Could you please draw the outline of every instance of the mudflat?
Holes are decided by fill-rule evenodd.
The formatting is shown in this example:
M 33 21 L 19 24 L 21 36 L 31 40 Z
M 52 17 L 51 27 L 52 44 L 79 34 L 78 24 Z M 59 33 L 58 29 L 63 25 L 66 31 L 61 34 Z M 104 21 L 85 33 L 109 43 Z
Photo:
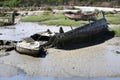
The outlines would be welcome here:
M 45 58 L 42 58 L 38 57 L 38 58 L 26 55 L 20 54 L 13 50 L 14 51 L 6 52 L 0 52 L 2 55 L 0 58 L 0 63 L 15 66 L 13 67 L 17 67 L 24 71 L 27 75 L 34 76 L 41 76 L 58 77 L 83 77 L 88 78 L 92 77 L 96 78 L 103 77 L 120 77 L 120 72 L 119 70 L 120 66 L 119 61 L 120 63 L 120 41 L 119 43 L 120 37 L 115 37 L 113 38 L 108 40 L 103 43 L 96 45 L 70 50 L 66 50 L 51 48 L 47 50 L 48 52 L 48 53 Z M 4 54 L 8 54 L 9 52 L 9 55 L 5 55 L 4 57 Z M 8 66 L 3 66 L 6 67 Z M 8 75 L 10 74 L 5 74 Z M 4 67 L 3 69 L 5 69 Z

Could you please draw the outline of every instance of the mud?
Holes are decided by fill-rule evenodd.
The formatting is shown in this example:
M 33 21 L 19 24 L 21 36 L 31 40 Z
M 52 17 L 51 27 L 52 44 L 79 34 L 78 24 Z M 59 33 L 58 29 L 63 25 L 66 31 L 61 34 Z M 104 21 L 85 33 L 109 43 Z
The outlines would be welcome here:
M 18 75 L 25 72 L 22 71 L 22 70 L 16 67 L 6 64 L 4 64 L 0 63 L 0 77 L 12 77 Z M 1 80 L 1 79 L 0 78 L 0 80 Z
M 72 50 L 65 50 L 57 49 L 53 48 L 47 49 L 48 53 L 48 55 L 43 58 L 38 57 L 38 58 L 26 55 L 20 54 L 13 50 L 8 52 L 0 51 L 1 56 L 0 58 L 0 62 L 2 67 L 0 67 L 0 80 L 16 80 L 14 79 L 20 80 L 24 80 L 28 79 L 37 80 L 41 79 L 42 80 L 87 80 L 115 80 L 113 79 L 119 80 L 120 78 L 120 72 L 119 70 L 120 66 L 119 61 L 120 63 L 120 54 L 116 53 L 116 51 L 119 52 L 120 50 L 120 41 L 119 43 L 120 38 L 119 37 L 116 37 L 112 38 L 103 42 L 103 43 L 86 47 L 79 48 Z M 54 27 L 50 26 L 50 27 L 42 25 L 39 25 L 35 23 L 20 23 L 16 25 L 15 24 L 16 29 L 0 29 L 0 30 L 3 35 L 0 35 L 0 40 L 5 40 L 9 41 L 10 40 L 15 41 L 19 41 L 26 37 L 30 37 L 29 36 L 34 34 L 35 33 L 44 31 L 47 29 L 49 29 L 54 32 L 59 31 L 59 27 Z M 71 28 L 69 27 L 65 27 L 64 30 L 65 31 L 71 30 Z M 19 68 L 16 71 L 16 67 Z M 26 73 L 26 74 L 23 73 L 23 70 Z M 4 67 L 4 64 L 8 64 L 6 65 Z M 11 67 L 9 69 L 9 66 L 13 66 Z M 22 71 L 19 72 L 19 69 Z M 8 77 L 10 78 L 5 78 Z
M 26 74 L 26 76 L 24 76 L 20 76 L 23 77 L 26 79 L 26 77 L 27 75 L 27 78 L 31 76 L 34 76 L 31 78 L 35 79 L 34 78 L 38 79 L 38 77 L 41 78 L 45 75 L 45 79 L 49 79 L 49 78 L 53 80 L 56 78 L 59 80 L 60 79 L 74 79 L 76 80 L 77 78 L 82 80 L 83 79 L 88 80 L 86 79 L 98 80 L 115 79 L 119 79 L 120 75 L 120 70 L 119 72 L 120 63 L 119 65 L 120 59 L 120 54 L 118 54 L 115 52 L 120 50 L 120 46 L 119 45 L 117 46 L 115 45 L 116 41 L 118 43 L 120 38 L 115 37 L 103 43 L 96 45 L 73 50 L 66 50 L 56 49 L 52 48 L 48 49 L 48 55 L 44 58 L 36 58 L 31 56 L 25 55 L 20 54 L 15 51 L 9 51 L 10 55 L 6 56 L 0 58 L 0 62 L 18 67 L 23 70 L 24 70 Z

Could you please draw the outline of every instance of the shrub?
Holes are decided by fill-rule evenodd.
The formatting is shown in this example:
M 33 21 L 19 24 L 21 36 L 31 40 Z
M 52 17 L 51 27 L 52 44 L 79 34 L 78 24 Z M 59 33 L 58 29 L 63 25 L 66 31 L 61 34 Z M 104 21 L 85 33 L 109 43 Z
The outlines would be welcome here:
M 52 11 L 52 8 L 49 6 L 44 7 L 47 9 L 45 10 Z
M 58 6 L 57 10 L 58 9 L 59 10 L 63 10 L 65 8 L 62 6 Z
M 46 11 L 41 14 L 46 15 L 47 15 L 47 16 L 51 14 L 51 12 L 47 11 Z

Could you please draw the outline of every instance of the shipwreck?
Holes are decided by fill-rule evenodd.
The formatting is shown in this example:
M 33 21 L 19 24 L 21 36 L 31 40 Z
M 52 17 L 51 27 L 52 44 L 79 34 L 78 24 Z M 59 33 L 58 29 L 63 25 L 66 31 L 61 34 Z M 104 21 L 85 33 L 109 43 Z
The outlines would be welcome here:
M 16 51 L 20 53 L 31 55 L 36 56 L 37 56 L 41 53 L 46 51 L 45 50 L 43 46 L 45 44 L 49 41 L 49 39 L 55 34 L 53 33 L 49 30 L 46 31 L 38 33 L 35 34 L 30 36 L 31 37 L 25 38 L 21 41 L 16 44 Z
M 100 19 L 89 24 L 84 25 L 77 28 L 76 28 L 64 33 L 60 33 L 55 35 L 45 44 L 42 46 L 46 47 L 50 46 L 51 47 L 64 48 L 65 45 L 77 43 L 79 42 L 80 43 L 85 42 L 83 41 L 90 39 L 88 38 L 94 39 L 100 36 L 100 35 L 104 35 L 107 31 L 108 33 L 108 27 L 107 22 L 105 18 L 101 18 L 103 19 Z
M 100 36 L 100 35 L 104 35 L 108 30 L 108 27 L 106 19 L 104 17 L 100 19 L 85 25 L 79 27 L 66 32 L 61 31 L 63 32 L 61 33 L 53 33 L 49 30 L 45 32 L 39 33 L 39 34 L 37 33 L 29 37 L 31 38 L 27 40 L 31 40 L 29 41 L 22 40 L 22 41 L 17 43 L 16 47 L 16 51 L 20 52 L 21 53 L 33 55 L 39 55 L 43 52 L 45 52 L 47 48 L 55 47 L 58 48 L 64 48 L 64 46 L 70 44 L 79 43 L 79 44 L 84 42 L 84 41 L 89 39 L 89 38 L 93 39 Z
M 65 17 L 70 19 L 73 20 L 77 21 L 82 20 L 89 21 L 87 20 L 91 21 L 89 20 L 93 21 L 96 21 L 97 19 L 97 15 L 98 17 L 99 12 L 92 13 L 88 14 L 84 14 L 80 12 L 75 12 L 77 13 L 69 11 L 67 12 L 62 13 L 66 16 Z

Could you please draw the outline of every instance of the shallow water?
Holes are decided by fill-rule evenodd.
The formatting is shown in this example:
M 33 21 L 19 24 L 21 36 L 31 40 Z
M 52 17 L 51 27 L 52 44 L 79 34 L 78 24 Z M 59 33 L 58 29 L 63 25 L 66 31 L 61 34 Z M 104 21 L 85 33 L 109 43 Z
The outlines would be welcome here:
M 59 27 L 54 26 L 50 26 L 40 25 L 36 23 L 28 23 L 30 22 L 23 23 L 21 22 L 11 27 L 15 27 L 15 29 L 0 29 L 0 33 L 4 34 L 2 35 L 0 35 L 0 40 L 11 40 L 18 41 L 22 39 L 23 38 L 28 37 L 33 34 L 38 32 L 47 31 L 45 30 L 49 29 L 54 32 L 58 32 L 59 31 Z M 63 29 L 66 31 L 71 30 L 71 28 L 69 27 L 64 27 Z

